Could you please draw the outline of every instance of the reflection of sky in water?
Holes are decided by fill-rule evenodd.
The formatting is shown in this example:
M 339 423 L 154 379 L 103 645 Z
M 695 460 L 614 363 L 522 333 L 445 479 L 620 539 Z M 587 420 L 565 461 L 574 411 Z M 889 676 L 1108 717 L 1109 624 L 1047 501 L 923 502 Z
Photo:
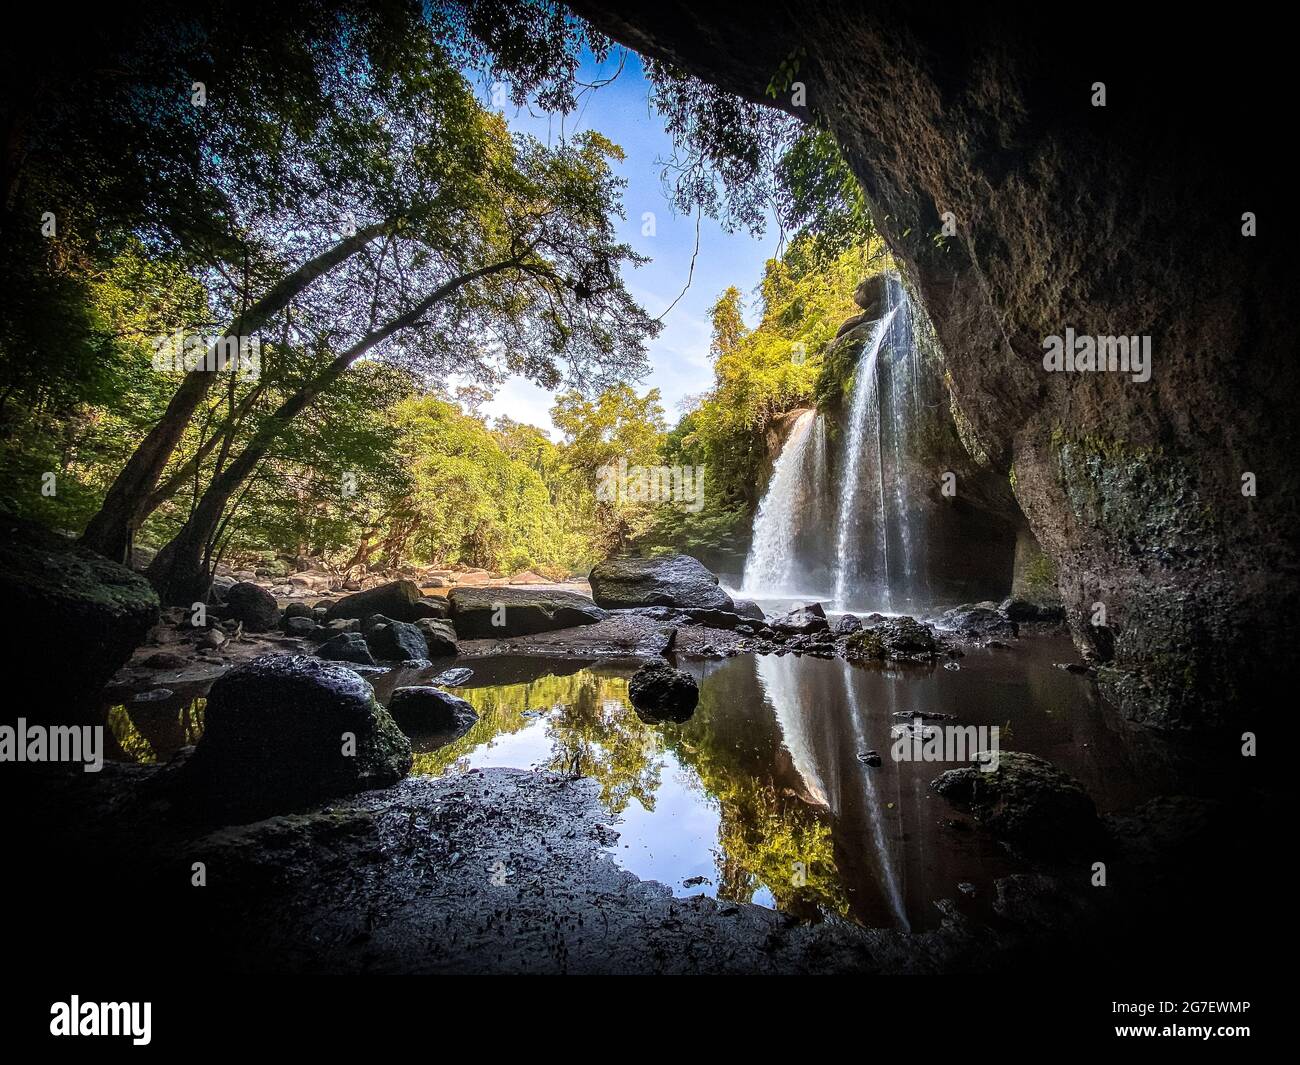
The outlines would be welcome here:
M 609 850 L 618 864 L 643 880 L 653 880 L 669 885 L 677 896 L 716 894 L 718 871 L 715 855 L 719 838 L 719 814 L 716 803 L 705 794 L 695 772 L 681 765 L 670 751 L 657 750 L 650 758 L 660 765 L 660 783 L 653 797 L 653 809 L 648 809 L 634 796 L 614 823 L 620 838 Z M 534 720 L 522 730 L 512 734 L 499 734 L 455 761 L 455 771 L 492 768 L 545 769 L 553 763 L 557 748 L 551 725 L 565 713 L 561 706 Z M 709 883 L 684 886 L 683 882 L 703 875 Z M 772 906 L 770 893 L 764 892 L 753 901 Z M 618 712 L 607 706 L 604 717 Z

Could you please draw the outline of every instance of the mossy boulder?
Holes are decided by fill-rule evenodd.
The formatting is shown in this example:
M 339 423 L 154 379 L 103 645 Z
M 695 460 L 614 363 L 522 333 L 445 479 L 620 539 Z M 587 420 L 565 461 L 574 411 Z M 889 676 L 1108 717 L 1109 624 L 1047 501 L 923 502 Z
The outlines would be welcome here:
M 43 699 L 24 710 L 28 717 L 43 716 L 55 721 L 70 718 L 91 706 L 106 683 L 125 662 L 160 616 L 158 597 L 148 582 L 131 570 L 31 523 L 5 518 L 0 546 L 0 600 L 3 604 L 4 647 L 11 660 L 42 679 Z
M 1017 850 L 1035 856 L 1056 857 L 1095 854 L 1104 841 L 1104 833 L 1091 798 L 1077 781 L 1041 757 L 1022 752 L 999 751 L 993 768 L 967 766 L 946 771 L 930 783 L 932 789 L 956 805 L 967 808 L 985 829 Z
M 406 775 L 413 763 L 410 742 L 378 701 L 370 684 L 346 666 L 312 657 L 269 654 L 237 667 L 215 681 L 208 695 L 204 734 L 193 754 L 177 772 L 174 798 L 178 806 L 206 820 L 245 821 L 305 806 L 333 797 L 391 785 Z
M 869 628 L 865 627 L 849 635 L 845 643 L 845 657 L 851 660 L 859 659 L 924 660 L 932 658 L 941 647 L 931 627 L 909 616 L 901 616 L 883 620 Z

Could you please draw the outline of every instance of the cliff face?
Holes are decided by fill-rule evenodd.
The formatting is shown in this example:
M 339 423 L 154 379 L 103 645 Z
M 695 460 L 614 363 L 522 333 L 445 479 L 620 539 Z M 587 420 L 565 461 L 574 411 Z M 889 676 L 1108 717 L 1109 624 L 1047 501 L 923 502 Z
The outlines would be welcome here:
M 1049 25 L 1042 17 L 896 2 L 853 6 L 810 0 L 767 15 L 749 6 L 635 0 L 613 14 L 577 2 L 574 7 L 618 40 L 749 98 L 761 101 L 782 62 L 803 48 L 797 78 L 806 85 L 808 111 L 832 128 L 866 193 L 880 229 L 934 321 L 960 419 L 977 447 L 1009 475 L 1034 532 L 1056 564 L 1076 643 L 1099 664 L 1104 689 L 1133 720 L 1174 728 L 1246 719 L 1295 658 L 1293 532 L 1297 518 L 1294 405 L 1300 332 L 1290 304 L 1297 289 L 1295 258 L 1280 255 L 1282 207 L 1262 178 L 1279 170 L 1265 155 L 1276 140 L 1265 77 L 1287 68 L 1280 41 L 1254 35 L 1239 47 L 1186 19 L 1145 31 L 1128 11 L 1080 10 L 1077 25 Z M 1151 377 L 1140 383 L 1129 374 L 1046 372 L 1044 338 L 1079 334 L 1151 337 Z M 1245 212 L 1257 213 L 1259 236 L 1242 235 Z M 939 240 L 945 212 L 952 212 L 956 235 Z M 1254 474 L 1256 495 L 1242 495 L 1245 474 Z M 1105 82 L 1106 106 L 1094 106 L 1097 82 Z

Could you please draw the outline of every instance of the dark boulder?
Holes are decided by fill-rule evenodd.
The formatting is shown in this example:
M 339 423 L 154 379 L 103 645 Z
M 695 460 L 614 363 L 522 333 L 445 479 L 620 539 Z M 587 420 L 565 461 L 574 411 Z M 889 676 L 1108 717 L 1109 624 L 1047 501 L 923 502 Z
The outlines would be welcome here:
M 286 620 L 283 627 L 286 635 L 301 637 L 309 637 L 316 634 L 318 626 L 314 619 L 302 617 L 293 617 Z
M 284 609 L 283 616 L 286 624 L 288 620 L 296 618 L 316 619 L 314 609 L 305 603 L 299 602 L 289 603 Z
M 724 610 L 710 610 L 683 608 L 679 612 L 687 622 L 713 628 L 733 630 L 742 623 L 744 619 L 739 614 Z
M 664 720 L 685 721 L 693 714 L 699 698 L 698 683 L 690 674 L 663 663 L 654 663 L 641 667 L 629 681 L 629 693 L 632 704 L 639 716 L 652 721 Z
M 946 771 L 930 783 L 931 788 L 950 801 L 971 811 L 976 820 L 995 836 L 1023 853 L 1046 856 L 1087 855 L 1104 843 L 1104 834 L 1091 798 L 1078 782 L 1042 758 L 1024 752 L 998 752 L 995 769 L 967 766 Z
M 158 598 L 149 583 L 131 570 L 32 524 L 6 517 L 0 530 L 0 600 L 3 604 L 3 642 L 8 659 L 39 679 L 42 692 L 38 707 L 30 699 L 21 705 L 28 718 L 48 714 L 57 718 L 93 704 L 99 692 L 160 619 Z
M 858 631 L 863 627 L 861 621 L 857 616 L 850 613 L 847 613 L 838 618 L 833 627 L 833 631 L 836 636 L 847 636 Z
M 345 618 L 361 619 L 377 613 L 398 621 L 410 622 L 426 614 L 426 608 L 418 605 L 421 599 L 419 587 L 411 580 L 400 580 L 345 596 L 332 604 L 328 610 L 328 619 Z
M 446 670 L 435 676 L 431 682 L 434 685 L 442 687 L 455 687 L 463 685 L 473 677 L 473 670 L 466 667 L 455 667 Z
M 858 283 L 853 294 L 854 303 L 865 312 L 863 317 L 868 320 L 874 320 L 883 317 L 887 307 L 888 292 L 887 287 L 887 277 L 881 272 L 865 278 Z
M 1062 623 L 1066 620 L 1063 605 L 1059 602 L 1040 602 L 1015 598 L 1008 598 L 999 603 L 999 612 L 1012 622 L 1017 623 L 1037 622 L 1042 623 Z
M 423 632 L 414 625 L 406 622 L 392 620 L 371 627 L 365 634 L 366 643 L 377 659 L 387 661 L 424 660 L 428 655 L 428 646 Z
M 766 621 L 766 615 L 760 606 L 754 601 L 745 599 L 734 599 L 734 612 L 745 619 L 762 623 Z
M 276 628 L 279 621 L 280 611 L 275 598 L 268 590 L 250 582 L 242 582 L 227 589 L 225 602 L 227 616 L 241 622 L 247 631 L 262 632 Z
M 425 617 L 417 620 L 414 624 L 424 637 L 429 659 L 457 654 L 456 632 L 450 622 L 431 617 Z
M 410 743 L 376 699 L 370 684 L 344 665 L 296 655 L 271 655 L 252 660 L 217 679 L 208 695 L 203 736 L 193 754 L 176 773 L 176 805 L 205 819 L 250 820 L 343 795 L 397 783 L 413 764 Z
M 929 660 L 941 648 L 931 628 L 908 615 L 883 620 L 871 628 L 864 627 L 849 635 L 845 645 L 845 657 L 851 660 L 870 659 L 913 660 Z
M 376 664 L 364 637 L 360 633 L 348 632 L 333 636 L 317 649 L 316 656 L 322 659 L 354 663 L 372 666 Z
M 597 565 L 589 575 L 593 598 L 598 606 L 612 609 L 651 606 L 667 606 L 735 612 L 734 601 L 719 586 L 717 577 L 693 557 L 681 554 L 650 559 L 612 559 Z
M 784 614 L 770 619 L 769 625 L 778 632 L 789 634 L 808 634 L 821 631 L 829 631 L 830 627 L 823 608 L 819 602 L 795 608 Z
M 1000 610 L 977 604 L 954 608 L 945 612 L 936 619 L 936 624 L 941 628 L 959 633 L 966 636 L 991 637 L 1018 636 L 1018 625 Z
M 416 616 L 413 620 L 423 618 L 446 618 L 449 613 L 449 605 L 445 597 L 422 597 L 411 607 Z
M 462 735 L 478 721 L 477 713 L 467 701 L 434 686 L 409 686 L 395 689 L 389 703 L 389 712 L 398 725 L 409 734 L 451 733 L 452 737 Z
M 459 587 L 449 593 L 450 615 L 456 634 L 462 639 L 515 637 L 591 624 L 602 620 L 608 615 L 586 597 L 572 592 L 528 587 Z

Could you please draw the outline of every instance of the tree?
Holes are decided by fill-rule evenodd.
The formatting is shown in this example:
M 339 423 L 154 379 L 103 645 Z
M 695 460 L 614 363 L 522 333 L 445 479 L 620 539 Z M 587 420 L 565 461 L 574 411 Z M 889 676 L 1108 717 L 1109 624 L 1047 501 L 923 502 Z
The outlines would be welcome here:
M 711 308 L 712 336 L 710 351 L 715 359 L 734 351 L 747 334 L 748 330 L 743 320 L 740 291 L 734 286 L 729 286 L 718 299 Z
M 574 390 L 558 397 L 551 411 L 552 420 L 565 436 L 565 457 L 572 476 L 592 489 L 595 503 L 594 521 L 599 529 L 600 544 L 606 553 L 620 550 L 651 521 L 652 503 L 626 499 L 622 485 L 612 474 L 622 470 L 621 462 L 629 467 L 658 465 L 665 424 L 659 391 L 653 388 L 640 398 L 628 384 L 608 389 L 591 399 Z M 614 490 L 601 493 L 607 498 L 598 498 L 594 491 L 602 484 Z
M 420 191 L 409 200 L 402 231 L 391 236 L 371 282 L 370 319 L 356 338 L 340 350 L 327 344 L 328 359 L 265 419 L 240 453 L 215 475 L 187 522 L 151 563 L 148 574 L 167 602 L 189 602 L 205 594 L 213 539 L 225 506 L 291 422 L 362 357 L 378 353 L 420 367 L 421 371 L 471 371 L 488 358 L 549 388 L 561 382 L 561 361 L 572 378 L 584 377 L 595 387 L 641 371 L 644 339 L 659 328 L 627 294 L 619 273 L 619 263 L 642 261 L 625 245 L 616 243 L 609 215 L 620 210 L 621 182 L 612 175 L 608 162 L 622 153 L 599 134 L 589 133 L 551 150 L 525 137 L 512 141 L 498 117 L 483 113 L 463 89 L 463 124 L 454 168 L 436 152 L 413 152 L 409 169 L 394 172 L 398 183 Z M 332 341 L 348 324 L 328 315 L 316 328 Z M 440 136 L 451 126 L 446 99 L 437 118 Z

